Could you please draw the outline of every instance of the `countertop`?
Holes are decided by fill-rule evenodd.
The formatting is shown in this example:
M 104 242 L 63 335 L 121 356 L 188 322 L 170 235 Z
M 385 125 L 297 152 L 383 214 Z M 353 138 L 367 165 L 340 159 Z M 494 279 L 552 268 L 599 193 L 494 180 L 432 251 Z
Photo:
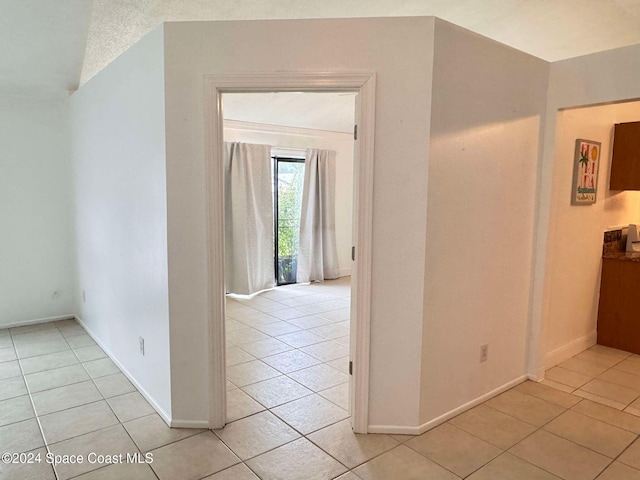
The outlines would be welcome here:
M 616 260 L 627 261 L 640 262 L 640 252 L 628 253 L 624 251 L 611 251 L 603 253 L 603 258 L 608 259 L 612 259 Z

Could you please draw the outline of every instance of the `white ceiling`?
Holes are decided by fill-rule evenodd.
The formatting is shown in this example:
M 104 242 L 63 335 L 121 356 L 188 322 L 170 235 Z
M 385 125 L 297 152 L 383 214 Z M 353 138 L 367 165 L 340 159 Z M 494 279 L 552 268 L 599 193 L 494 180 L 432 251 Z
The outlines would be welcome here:
M 225 120 L 235 120 L 247 122 L 324 130 L 348 133 L 353 131 L 355 112 L 355 94 L 343 93 L 324 93 L 306 92 L 304 93 L 259 93 L 227 94 L 223 95 L 223 111 Z
M 433 15 L 549 61 L 562 59 L 633 44 L 640 43 L 640 0 L 0 0 L 0 92 L 32 94 L 62 93 L 83 83 L 143 36 L 164 21 L 288 18 L 311 18 Z

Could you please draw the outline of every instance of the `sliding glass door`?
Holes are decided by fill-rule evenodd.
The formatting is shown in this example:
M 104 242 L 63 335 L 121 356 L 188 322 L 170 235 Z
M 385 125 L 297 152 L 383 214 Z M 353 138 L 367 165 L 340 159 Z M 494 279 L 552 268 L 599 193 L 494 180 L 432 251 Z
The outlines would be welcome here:
M 296 282 L 296 275 L 301 207 L 304 176 L 304 159 L 274 157 L 274 182 L 275 260 L 276 281 L 278 285 L 284 285 Z

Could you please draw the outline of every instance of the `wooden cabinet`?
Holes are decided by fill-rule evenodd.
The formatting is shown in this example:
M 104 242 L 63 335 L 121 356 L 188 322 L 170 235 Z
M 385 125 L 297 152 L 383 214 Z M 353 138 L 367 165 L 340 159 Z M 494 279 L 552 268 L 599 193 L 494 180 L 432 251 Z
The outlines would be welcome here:
M 610 190 L 640 190 L 640 121 L 638 122 L 621 123 L 615 125 L 613 151 L 611 170 L 610 185 Z
M 603 345 L 635 353 L 640 355 L 640 262 L 603 258 L 597 326 L 597 343 Z

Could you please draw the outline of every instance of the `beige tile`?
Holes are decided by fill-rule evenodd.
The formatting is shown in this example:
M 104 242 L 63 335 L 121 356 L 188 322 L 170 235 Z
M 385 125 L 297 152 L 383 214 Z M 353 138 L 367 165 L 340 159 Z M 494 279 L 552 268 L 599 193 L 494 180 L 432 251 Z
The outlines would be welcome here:
M 65 351 L 39 356 L 21 359 L 20 362 L 25 375 L 72 365 L 80 363 L 72 350 L 67 350 Z
M 24 377 L 31 393 L 38 392 L 89 380 L 89 376 L 81 365 L 72 365 L 68 366 L 27 375 Z
M 362 435 L 354 434 L 348 419 L 315 432 L 308 436 L 309 441 L 310 440 L 343 464 L 352 469 L 361 464 L 399 445 L 397 441 L 387 435 L 374 434 Z
M 30 399 L 28 395 L 25 395 L 0 401 L 0 426 L 2 426 L 18 422 L 35 417 Z
M 631 353 L 621 350 L 606 346 L 596 344 L 589 349 L 589 351 L 595 352 L 607 355 L 613 357 L 613 358 L 624 359 L 630 356 Z
M 300 328 L 289 323 L 284 321 L 280 321 L 282 322 L 278 322 L 267 324 L 268 325 L 257 326 L 256 329 L 268 335 L 272 336 L 276 336 L 290 333 L 295 332 L 300 330 Z
M 320 364 L 307 368 L 289 373 L 288 376 L 292 378 L 306 387 L 316 392 L 323 390 L 345 383 L 349 381 L 349 376 L 325 364 Z
M 547 379 L 543 379 L 540 383 L 540 384 L 568 393 L 573 393 L 576 389 L 572 387 L 555 382 Z
M 155 413 L 155 411 L 151 405 L 147 402 L 139 392 L 136 391 L 122 395 L 109 398 L 107 401 L 109 405 L 121 423 L 126 422 L 141 417 Z
M 296 399 L 312 394 L 313 392 L 291 379 L 285 376 L 281 376 L 243 387 L 242 390 L 266 407 L 271 408 Z
M 120 372 L 117 366 L 108 358 L 101 358 L 103 359 L 93 360 L 82 364 L 86 370 L 91 378 L 94 379 L 104 376 L 115 374 Z
M 575 390 L 573 394 L 600 404 L 614 408 L 618 410 L 624 410 L 626 404 L 618 402 L 586 392 L 582 390 Z
M 635 469 L 621 463 L 617 462 L 613 462 L 598 478 L 598 480 L 640 480 L 640 470 Z
M 226 389 L 228 391 L 226 392 L 239 388 L 227 380 L 226 383 Z
M 64 338 L 56 332 L 55 333 L 59 336 L 48 339 L 31 340 L 31 334 L 20 335 L 15 338 L 14 342 L 17 354 L 20 359 L 54 353 L 62 351 L 69 350 L 70 348 Z M 21 340 L 27 336 L 28 340 Z
M 261 360 L 265 363 L 285 374 L 286 374 L 322 363 L 321 361 L 298 350 L 292 350 L 287 352 L 265 357 Z
M 348 326 L 341 325 L 341 324 L 332 323 L 330 324 L 321 326 L 308 330 L 311 332 L 322 337 L 330 340 L 335 339 L 342 337 L 349 336 L 350 330 Z
M 86 334 L 85 330 L 79 325 L 71 325 L 67 326 L 59 326 L 58 329 L 65 338 L 69 338 L 73 336 L 81 335 Z
M 248 395 L 238 388 L 227 393 L 227 422 L 231 422 L 265 410 L 264 406 L 257 402 Z
M 639 376 L 616 369 L 609 369 L 597 378 L 600 380 L 615 384 L 638 391 L 640 394 L 640 376 Z
M 32 394 L 32 398 L 37 414 L 40 416 L 70 408 L 102 400 L 102 396 L 91 380 L 83 382 L 56 388 Z
M 225 321 L 225 331 L 227 332 L 231 332 L 245 328 L 246 328 L 246 325 L 240 322 L 229 317 L 227 317 Z
M 19 377 L 13 377 L 6 379 L 0 380 L 0 400 L 3 400 L 16 397 L 29 393 L 25 384 L 22 376 Z
M 587 361 L 574 357 L 570 358 L 570 359 L 563 362 L 558 365 L 565 369 L 589 376 L 593 378 L 605 372 L 609 367 L 603 366 L 599 364 Z
M 15 350 L 12 346 L 4 348 L 0 348 L 0 362 L 5 362 L 10 361 L 18 359 L 17 358 Z
M 39 462 L 23 464 L 18 463 L 14 464 L 6 464 L 0 461 L 0 478 L 4 479 L 19 480 L 57 480 L 52 466 L 45 461 L 47 450 L 44 448 L 40 448 L 30 452 L 34 457 L 38 454 L 41 461 Z
M 349 348 L 333 341 L 328 341 L 316 344 L 307 347 L 301 348 L 302 351 L 324 362 L 335 360 L 349 355 Z
M 202 480 L 260 480 L 246 465 L 242 464 L 238 464 L 222 471 L 207 477 Z
M 74 478 L 77 480 L 157 480 L 157 478 L 153 472 L 152 468 L 148 465 L 141 463 L 124 463 L 111 465 L 110 465 Z
M 631 357 L 624 360 L 617 364 L 613 367 L 615 370 L 619 370 L 636 375 L 640 376 L 640 360 L 634 357 Z
M 163 420 L 156 413 L 148 416 L 143 417 L 124 423 L 124 426 L 131 437 L 142 452 L 147 452 L 160 447 L 174 442 L 204 432 L 200 429 L 169 428 Z
M 576 388 L 578 388 L 590 381 L 593 377 L 555 366 L 545 372 L 545 378 L 549 379 L 549 380 L 563 384 Z
M 273 316 L 281 320 L 289 320 L 301 317 L 306 315 L 306 313 L 292 307 L 287 308 L 269 313 Z
M 348 472 L 336 478 L 336 480 L 361 480 L 355 474 L 351 472 Z
M 107 356 L 98 345 L 89 346 L 81 347 L 74 349 L 75 354 L 81 362 L 86 362 L 102 358 L 106 358 Z
M 605 353 L 598 352 L 590 350 L 586 350 L 574 356 L 573 358 L 598 364 L 605 367 L 611 368 L 622 360 L 618 357 L 609 355 Z
M 37 420 L 34 417 L 26 420 L 10 424 L 0 427 L 0 452 L 21 453 L 30 451 L 45 445 L 40 430 Z
M 0 349 L 11 347 L 13 347 L 13 342 L 11 336 L 7 335 L 3 336 L 0 336 Z
M 243 329 L 230 332 L 226 333 L 226 339 L 230 344 L 235 345 L 241 345 L 270 338 L 269 336 L 253 328 L 248 327 Z
M 630 444 L 638 437 L 635 434 L 608 424 L 596 419 L 582 415 L 573 411 L 567 411 L 552 421 L 543 428 L 545 430 L 609 457 L 614 458 L 618 455 Z
M 225 469 L 239 462 L 238 458 L 210 431 L 206 431 L 197 435 L 178 441 L 152 451 L 154 460 L 152 466 L 160 480 L 174 480 L 178 479 L 195 480 Z
M 241 387 L 281 375 L 281 373 L 269 366 L 259 360 L 244 363 L 227 368 L 227 379 L 239 387 Z
M 528 381 L 526 381 L 514 388 L 520 391 L 565 408 L 569 408 L 581 401 L 580 397 L 559 391 L 556 389 L 539 383 Z
M 483 405 L 478 406 L 450 420 L 449 423 L 471 434 L 504 450 L 509 448 L 529 435 L 537 429 L 531 425 L 499 411 Z
M 47 330 L 54 330 L 57 328 L 53 322 L 47 322 L 45 323 L 40 323 L 9 328 L 9 332 L 13 335 L 18 335 L 40 331 Z
M 63 441 L 75 437 L 99 430 L 117 424 L 118 420 L 113 413 L 105 401 L 102 401 L 72 408 L 40 417 L 40 421 L 45 440 L 49 444 Z
M 77 349 L 82 347 L 95 346 L 97 345 L 93 339 L 87 334 L 82 334 L 84 335 L 80 335 L 67 338 L 67 342 L 72 349 Z M 103 357 L 98 357 L 101 358 Z
M 379 456 L 355 469 L 354 472 L 358 477 L 364 480 L 389 480 L 393 479 L 412 480 L 459 480 L 459 477 L 441 467 L 435 463 L 403 445 L 401 445 Z
M 540 430 L 510 449 L 510 452 L 526 461 L 562 478 L 568 480 L 592 480 L 611 462 L 609 458 L 545 431 Z
M 629 448 L 618 457 L 618 461 L 635 468 L 640 470 L 640 440 L 637 439 Z
M 57 328 L 64 328 L 72 326 L 78 326 L 79 324 L 76 320 L 75 318 L 67 318 L 67 319 L 55 321 L 54 324 Z
M 127 393 L 134 392 L 135 388 L 122 373 L 118 373 L 110 375 L 104 376 L 94 379 L 95 384 L 105 398 L 109 398 Z
M 468 477 L 468 480 L 561 480 L 556 476 L 551 474 L 515 456 L 508 453 L 504 453 Z
M 341 372 L 345 374 L 349 374 L 349 361 L 350 361 L 348 356 L 347 356 L 340 358 L 327 362 L 326 363 Z
M 329 480 L 347 471 L 345 467 L 307 440 L 302 438 L 247 461 L 247 463 L 251 469 L 255 471 L 262 480 Z
M 557 416 L 564 412 L 564 408 L 541 399 L 524 393 L 514 389 L 512 389 L 486 402 L 485 405 L 517 418 L 537 427 L 541 427 Z
M 298 431 L 306 435 L 309 433 L 332 424 L 349 417 L 348 412 L 318 395 L 314 394 L 285 404 L 270 410 L 275 414 Z
M 411 439 L 416 437 L 416 435 L 410 435 L 394 434 L 389 435 L 394 439 L 398 441 L 399 443 L 403 443 Z
M 314 315 L 305 315 L 305 316 L 288 320 L 287 322 L 296 326 L 302 329 L 310 329 L 325 325 L 332 323 L 330 320 Z
M 226 349 L 226 363 L 227 367 L 255 360 L 253 356 L 238 347 L 230 347 Z
M 470 474 L 502 453 L 502 450 L 450 424 L 445 423 L 403 444 L 459 476 L 464 477 Z
M 340 385 L 318 392 L 318 394 L 340 407 L 348 411 L 349 409 L 349 383 L 345 383 Z
M 9 361 L 0 363 L 0 380 L 14 377 L 23 375 L 22 374 L 18 361 Z
M 627 405 L 640 396 L 640 392 L 626 387 L 608 382 L 599 379 L 595 379 L 581 387 L 581 390 Z
M 255 342 L 242 344 L 240 348 L 257 358 L 262 358 L 269 355 L 273 355 L 294 349 L 294 348 L 274 338 L 268 338 Z
M 124 455 L 137 453 L 138 450 L 122 426 L 120 424 L 66 440 L 49 446 L 51 452 L 55 455 L 81 455 L 86 459 L 91 452 L 96 455 L 116 455 L 120 454 Z M 55 467 L 58 474 L 59 480 L 66 480 L 84 473 L 95 470 L 106 465 L 106 463 L 91 463 L 86 461 L 82 463 L 60 463 Z
M 266 411 L 228 424 L 222 429 L 215 431 L 216 435 L 237 455 L 242 459 L 246 460 L 298 438 L 300 435 L 271 413 Z
M 617 409 L 607 406 L 585 399 L 573 407 L 572 411 L 600 420 L 609 424 L 640 435 L 640 418 L 630 414 L 621 412 Z
M 325 341 L 323 337 L 316 335 L 305 330 L 300 331 L 278 336 L 277 338 L 282 341 L 296 348 L 300 348 Z

